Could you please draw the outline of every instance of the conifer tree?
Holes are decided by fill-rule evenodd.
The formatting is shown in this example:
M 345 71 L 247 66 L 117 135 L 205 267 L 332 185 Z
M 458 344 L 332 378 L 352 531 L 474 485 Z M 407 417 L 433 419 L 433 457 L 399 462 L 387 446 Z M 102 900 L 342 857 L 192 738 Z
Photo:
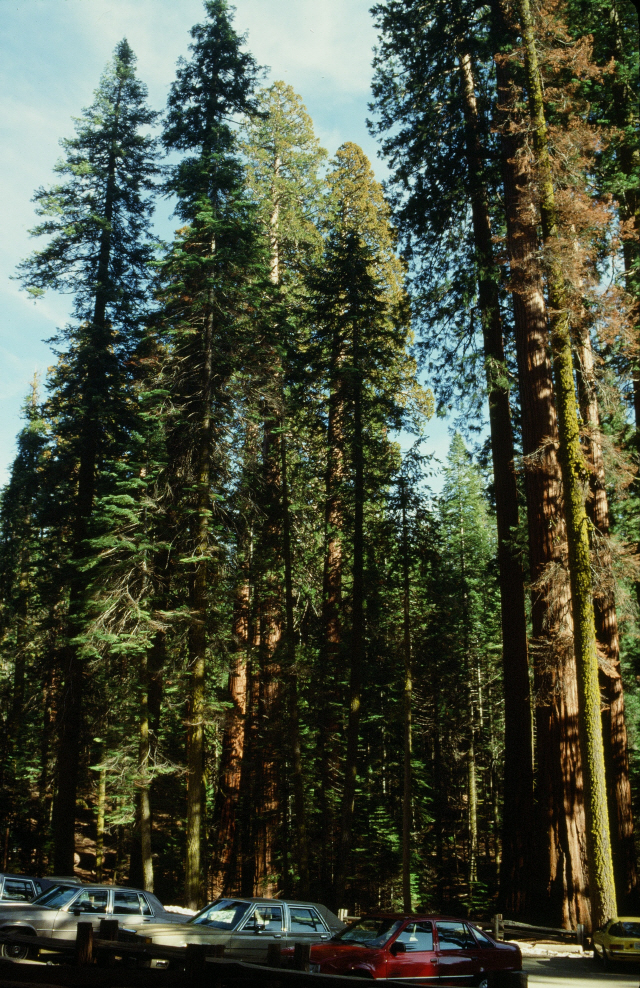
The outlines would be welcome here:
M 351 843 L 358 765 L 358 749 L 362 699 L 362 679 L 366 648 L 364 568 L 365 546 L 364 513 L 367 485 L 366 470 L 367 446 L 378 422 L 402 422 L 411 405 L 429 406 L 426 396 L 412 383 L 413 365 L 405 350 L 409 331 L 402 265 L 395 253 L 395 234 L 389 222 L 389 209 L 362 150 L 350 142 L 339 148 L 329 180 L 331 191 L 330 224 L 321 273 L 312 278 L 314 335 L 311 352 L 315 367 L 322 366 L 325 377 L 324 388 L 329 409 L 327 457 L 344 461 L 345 476 L 340 490 L 327 486 L 326 499 L 341 498 L 341 515 L 348 509 L 351 516 L 351 558 L 352 580 L 350 616 L 348 709 L 340 833 L 335 866 L 335 903 L 342 905 Z M 331 409 L 339 406 L 342 422 L 339 432 L 331 427 Z M 335 485 L 336 477 L 327 472 L 328 481 Z
M 165 189 L 177 197 L 177 213 L 188 225 L 174 245 L 164 265 L 166 318 L 172 334 L 175 375 L 173 386 L 179 408 L 168 443 L 180 460 L 169 466 L 185 485 L 183 510 L 186 523 L 181 563 L 189 568 L 190 602 L 189 658 L 190 682 L 187 721 L 187 811 L 185 901 L 194 908 L 198 904 L 201 884 L 201 841 L 204 811 L 205 691 L 210 620 L 209 599 L 221 546 L 216 544 L 212 495 L 220 481 L 215 443 L 229 415 L 225 389 L 235 368 L 239 366 L 243 321 L 249 319 L 252 300 L 248 287 L 261 275 L 261 253 L 231 123 L 233 117 L 253 112 L 257 70 L 253 57 L 241 50 L 243 40 L 233 29 L 230 10 L 224 0 L 205 0 L 206 21 L 192 27 L 191 59 L 180 61 L 170 93 L 163 140 L 166 148 L 187 153 L 171 170 Z
M 102 461 L 114 451 L 127 418 L 121 399 L 127 380 L 127 360 L 135 346 L 148 299 L 149 263 L 152 253 L 149 230 L 151 203 L 146 197 L 152 187 L 155 170 L 155 142 L 146 132 L 156 117 L 145 105 L 146 87 L 135 77 L 135 56 L 125 39 L 116 48 L 113 61 L 103 75 L 93 103 L 76 122 L 76 137 L 62 141 L 64 156 L 56 167 L 61 183 L 35 194 L 38 213 L 45 218 L 32 234 L 49 238 L 48 244 L 21 265 L 24 286 L 37 297 L 49 288 L 72 294 L 74 321 L 60 337 L 67 345 L 64 365 L 53 378 L 51 406 L 58 419 L 58 430 L 63 437 L 69 473 L 77 471 L 67 577 L 69 592 L 67 644 L 63 661 L 64 691 L 59 704 L 58 743 L 58 775 L 54 811 L 54 870 L 65 875 L 74 872 L 74 828 L 82 711 L 83 665 L 78 646 L 84 627 L 85 581 L 79 566 L 87 550 L 95 499 L 100 483 Z
M 492 242 L 493 152 L 481 85 L 475 78 L 475 62 L 486 58 L 486 34 L 481 13 L 465 1 L 446 8 L 388 1 L 373 8 L 383 38 L 375 60 L 374 98 L 378 119 L 371 129 L 382 137 L 383 152 L 392 165 L 393 204 L 405 252 L 414 262 L 414 291 L 417 313 L 425 312 L 425 351 L 438 366 L 438 389 L 442 403 L 450 404 L 457 391 L 469 408 L 470 397 L 477 406 L 483 392 L 487 397 L 499 534 L 507 743 L 504 806 L 504 894 L 516 912 L 526 909 L 526 892 L 522 883 L 527 873 L 533 801 L 532 744 L 523 567 L 513 536 L 519 524 L 513 431 L 499 289 L 500 276 Z M 472 299 L 482 338 L 476 339 L 476 321 L 467 318 Z M 485 387 L 478 374 L 483 364 Z M 473 352 L 475 366 L 470 366 L 469 351 Z M 446 142 L 439 136 L 446 130 Z
M 250 494 L 260 511 L 253 525 L 253 586 L 246 585 L 247 527 L 240 521 L 237 553 L 240 573 L 237 613 L 243 610 L 242 601 L 253 596 L 259 608 L 260 666 L 273 684 L 264 688 L 260 719 L 259 765 L 253 766 L 264 792 L 256 794 L 266 812 L 255 811 L 251 834 L 244 834 L 244 844 L 265 844 L 269 860 L 275 855 L 282 814 L 266 813 L 267 803 L 273 804 L 273 779 L 282 790 L 285 765 L 290 766 L 295 808 L 295 852 L 300 896 L 308 896 L 308 875 L 304 787 L 301 763 L 294 626 L 292 524 L 290 508 L 290 463 L 287 449 L 290 413 L 286 394 L 300 329 L 299 308 L 304 306 L 301 271 L 320 247 L 320 234 L 314 222 L 320 209 L 322 186 L 317 172 L 326 155 L 314 135 L 312 123 L 298 95 L 282 81 L 258 93 L 258 112 L 243 125 L 241 146 L 246 162 L 246 177 L 269 252 L 270 279 L 281 300 L 264 340 L 262 361 L 251 387 L 262 395 L 256 414 L 262 417 L 263 482 L 254 474 Z M 217 815 L 232 833 L 220 833 L 219 883 L 223 886 L 230 866 L 239 800 L 239 771 L 230 763 L 244 752 L 244 734 L 252 732 L 251 714 L 242 729 L 236 716 L 239 708 L 246 710 L 246 695 L 232 695 L 223 744 L 223 763 Z M 229 683 L 246 692 L 247 641 L 236 651 Z M 281 745 L 281 724 L 275 712 L 284 707 L 287 716 L 289 745 Z M 257 889 L 261 870 L 274 871 L 267 864 L 254 873 L 253 882 Z M 246 433 L 253 435 L 256 427 L 250 422 Z M 283 862 L 285 886 L 289 879 Z M 238 626 L 248 630 L 247 621 Z M 284 588 L 280 570 L 284 569 Z

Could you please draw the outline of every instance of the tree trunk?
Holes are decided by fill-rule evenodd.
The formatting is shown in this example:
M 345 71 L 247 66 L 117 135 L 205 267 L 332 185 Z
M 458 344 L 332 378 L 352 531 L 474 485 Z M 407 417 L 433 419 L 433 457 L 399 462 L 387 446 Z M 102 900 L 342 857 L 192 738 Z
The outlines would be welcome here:
M 201 846 L 204 806 L 204 743 L 205 686 L 207 641 L 209 562 L 211 551 L 210 538 L 211 497 L 210 490 L 213 443 L 213 420 L 212 409 L 213 387 L 213 309 L 211 299 L 204 321 L 201 356 L 202 366 L 197 471 L 197 501 L 195 543 L 193 555 L 198 557 L 191 580 L 191 619 L 188 638 L 190 681 L 187 716 L 187 805 L 185 883 L 185 906 L 198 909 L 201 890 Z
M 594 528 L 594 536 L 598 541 L 598 556 L 601 572 L 601 584 L 594 597 L 594 614 L 597 640 L 600 647 L 600 682 L 605 701 L 602 713 L 606 773 L 608 785 L 608 802 L 617 897 L 621 904 L 630 900 L 637 886 L 636 862 L 624 697 L 620 661 L 620 652 L 610 553 L 607 545 L 610 523 L 601 437 L 593 352 L 589 336 L 585 331 L 578 347 L 578 389 L 582 420 L 587 434 L 585 449 L 590 470 L 590 496 L 587 501 L 587 511 Z
M 543 99 L 531 15 L 528 0 L 519 0 L 519 10 L 524 47 L 526 80 L 538 182 L 543 239 L 548 252 L 547 277 L 550 311 L 550 329 L 567 534 L 576 661 L 578 674 L 578 724 L 584 776 L 586 820 L 586 839 L 593 926 L 597 929 L 617 914 L 608 814 L 598 675 L 598 663 L 592 591 L 589 531 L 582 484 L 586 471 L 581 448 L 573 372 L 573 355 L 564 279 L 560 259 L 553 255 L 557 233 L 555 198 L 549 159 Z
M 217 827 L 216 845 L 217 849 L 209 893 L 211 899 L 233 892 L 236 880 L 234 854 L 237 843 L 236 831 L 239 825 L 238 817 L 241 787 L 241 771 L 244 754 L 244 732 L 247 709 L 247 669 L 250 617 L 250 563 L 248 558 L 244 558 L 241 564 L 235 593 L 233 627 L 233 656 L 229 673 L 228 696 L 231 706 L 226 710 L 221 756 L 221 764 L 216 799 L 215 816 Z
M 149 711 L 148 692 L 148 662 L 147 653 L 142 653 L 140 660 L 140 681 L 139 742 L 138 773 L 139 777 L 138 816 L 139 824 L 143 889 L 153 892 L 154 880 L 152 854 L 152 842 L 150 792 L 150 771 L 149 767 L 150 757 Z
M 583 838 L 585 826 L 581 760 L 577 735 L 577 673 L 571 643 L 573 630 L 568 573 L 566 569 L 566 533 L 562 504 L 562 482 L 557 450 L 558 429 L 554 398 L 542 273 L 538 259 L 537 219 L 531 162 L 526 148 L 523 122 L 517 108 L 518 92 L 510 76 L 507 61 L 497 57 L 497 75 L 511 297 L 513 303 L 520 397 L 532 604 L 532 653 L 535 692 L 537 813 L 534 817 L 536 858 L 531 875 L 530 917 L 554 926 L 575 927 L 577 923 L 589 923 L 590 907 L 587 888 L 587 866 Z M 508 38 L 510 31 L 496 7 L 497 35 Z
M 354 500 L 351 654 L 349 682 L 349 709 L 346 736 L 346 753 L 344 769 L 344 785 L 341 810 L 341 830 L 337 856 L 335 880 L 336 902 L 340 908 L 344 906 L 347 870 L 352 841 L 352 833 L 358 765 L 359 728 L 361 712 L 362 674 L 364 663 L 364 530 L 363 521 L 364 499 L 364 461 L 362 407 L 362 371 L 360 365 L 360 329 L 356 326 L 354 330 L 353 359 L 353 434 Z
M 79 449 L 79 466 L 71 556 L 70 593 L 67 633 L 69 640 L 76 635 L 81 621 L 86 577 L 77 567 L 85 552 L 94 502 L 100 426 L 99 411 L 95 406 L 96 395 L 101 396 L 101 387 L 105 386 L 103 358 L 111 344 L 110 332 L 107 322 L 109 271 L 111 255 L 111 228 L 116 190 L 116 133 L 107 164 L 104 215 L 99 247 L 94 308 L 91 330 L 91 350 L 87 364 L 87 394 L 81 396 L 82 419 Z M 80 755 L 83 682 L 83 664 L 78 654 L 78 646 L 68 641 L 63 658 L 63 693 L 58 708 L 57 782 L 53 812 L 54 870 L 57 874 L 73 875 L 75 866 L 75 817 Z M 122 86 L 121 82 L 115 105 L 114 117 L 117 125 Z
M 343 560 L 342 535 L 344 522 L 341 486 L 344 478 L 344 400 L 341 376 L 341 356 L 337 343 L 333 350 L 330 369 L 331 387 L 329 398 L 327 438 L 327 463 L 325 477 L 325 501 L 324 524 L 325 549 L 323 570 L 322 633 L 320 648 L 320 700 L 317 760 L 320 778 L 319 806 L 320 830 L 318 898 L 336 908 L 333 880 L 333 854 L 335 835 L 334 796 L 338 782 L 339 762 L 336 741 L 339 731 L 335 679 L 340 660 L 342 641 L 342 580 Z
M 471 60 L 464 49 L 460 55 L 461 86 L 465 113 L 467 159 L 477 268 L 479 301 L 482 317 L 496 505 L 500 583 L 505 711 L 505 748 L 502 875 L 501 892 L 503 903 L 512 915 L 522 915 L 527 909 L 526 878 L 530 865 L 533 796 L 532 737 L 523 568 L 517 551 L 511 543 L 519 523 L 513 440 L 498 293 L 499 276 L 493 254 L 484 161 L 480 138 L 477 106 Z
M 98 780 L 98 790 L 96 810 L 96 881 L 99 883 L 103 882 L 104 876 L 104 846 L 105 824 L 106 796 L 106 768 L 104 764 L 105 752 L 103 743 L 101 744 L 100 751 L 100 764 Z
M 402 553 L 403 588 L 403 648 L 404 670 L 403 695 L 403 828 L 402 835 L 403 857 L 403 908 L 405 912 L 412 912 L 411 872 L 412 781 L 412 668 L 410 614 L 410 581 L 406 509 L 406 478 L 401 477 Z
M 296 666 L 291 538 L 291 528 L 287 460 L 286 434 L 283 429 L 281 436 L 282 505 L 283 511 L 283 549 L 285 569 L 285 600 L 286 622 L 288 721 L 296 835 L 295 846 L 297 851 L 298 895 L 302 900 L 309 897 L 309 870 L 304 784 L 302 761 L 298 695 L 298 678 Z
M 281 816 L 279 786 L 281 778 L 282 730 L 281 650 L 283 637 L 282 588 L 279 572 L 282 561 L 282 484 L 276 410 L 265 406 L 263 442 L 263 470 L 264 474 L 263 501 L 265 519 L 257 553 L 262 570 L 259 592 L 259 629 L 257 703 L 256 727 L 258 742 L 255 761 L 253 841 L 255 854 L 254 895 L 274 895 L 277 889 L 279 830 Z

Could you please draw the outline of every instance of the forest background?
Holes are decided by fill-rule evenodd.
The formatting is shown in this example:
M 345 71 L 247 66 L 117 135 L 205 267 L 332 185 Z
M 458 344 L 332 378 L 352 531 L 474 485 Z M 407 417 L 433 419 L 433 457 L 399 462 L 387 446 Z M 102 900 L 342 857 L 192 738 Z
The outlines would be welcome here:
M 57 184 L 36 191 L 42 241 L 20 269 L 23 288 L 50 306 L 51 292 L 68 292 L 71 310 L 57 296 L 45 316 L 55 319 L 57 364 L 33 384 L 2 504 L 2 832 L 4 869 L 70 872 L 152 887 L 193 907 L 215 893 L 298 894 L 352 909 L 403 904 L 468 913 L 488 910 L 570 926 L 590 925 L 637 901 L 634 806 L 637 772 L 637 12 L 629 3 L 384 3 L 372 10 L 377 36 L 369 130 L 379 138 L 388 172 L 385 196 L 362 149 L 347 135 L 332 158 L 315 136 L 300 97 L 285 81 L 266 86 L 222 0 L 207 2 L 185 63 L 179 63 L 163 120 L 149 106 L 129 42 L 119 41 L 91 104 L 63 141 Z M 430 490 L 435 409 L 457 427 L 437 492 Z M 162 219 L 152 235 L 153 206 L 174 207 L 180 229 Z

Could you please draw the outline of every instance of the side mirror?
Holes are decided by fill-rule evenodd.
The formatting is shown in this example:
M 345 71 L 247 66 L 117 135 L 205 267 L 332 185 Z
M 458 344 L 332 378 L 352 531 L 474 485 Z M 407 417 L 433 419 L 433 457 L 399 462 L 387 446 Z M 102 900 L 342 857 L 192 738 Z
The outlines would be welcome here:
M 78 916 L 82 914 L 83 910 L 78 906 L 74 906 L 71 911 L 74 916 Z
M 406 946 L 404 942 L 396 941 L 390 946 L 390 951 L 393 956 L 395 956 L 399 954 L 406 953 Z

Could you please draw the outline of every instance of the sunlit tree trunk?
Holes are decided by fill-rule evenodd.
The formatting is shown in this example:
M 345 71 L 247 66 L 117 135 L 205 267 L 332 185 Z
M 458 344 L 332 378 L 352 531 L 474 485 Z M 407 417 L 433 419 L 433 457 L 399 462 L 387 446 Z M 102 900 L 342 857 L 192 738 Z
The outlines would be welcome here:
M 567 534 L 576 662 L 578 674 L 578 725 L 584 775 L 587 855 L 589 870 L 589 886 L 593 924 L 596 929 L 617 914 L 615 887 L 611 852 L 598 677 L 598 663 L 594 616 L 588 520 L 582 484 L 586 470 L 580 439 L 574 379 L 572 344 L 564 278 L 560 260 L 554 253 L 557 239 L 555 196 L 550 167 L 544 106 L 532 19 L 528 0 L 520 0 L 518 5 L 524 46 L 526 79 L 538 183 L 542 231 L 547 254 L 547 279 L 550 313 L 550 329 Z
M 518 94 L 504 59 L 497 59 L 497 73 L 511 296 L 513 306 L 520 399 L 532 601 L 531 611 L 532 631 L 531 651 L 535 687 L 537 812 L 535 816 L 535 863 L 530 876 L 530 914 L 551 924 L 575 928 L 577 923 L 589 923 L 590 907 L 588 899 L 585 850 L 582 836 L 585 826 L 581 760 L 577 734 L 577 675 L 571 642 L 573 629 L 569 583 L 564 546 L 566 539 L 562 502 L 562 481 L 557 449 L 558 436 L 542 272 L 540 265 L 533 173 L 517 102 Z M 498 10 L 499 26 L 503 23 Z
M 593 350 L 589 336 L 585 331 L 577 347 L 578 383 L 581 416 L 586 433 L 585 450 L 590 470 L 590 495 L 587 501 L 587 511 L 593 526 L 601 575 L 601 584 L 594 598 L 594 612 L 597 638 L 600 649 L 600 681 L 605 701 L 602 713 L 604 746 L 607 777 L 612 846 L 617 895 L 620 903 L 626 902 L 637 886 L 636 860 L 633 825 L 633 812 L 629 774 L 628 748 L 617 617 L 613 587 L 612 561 L 607 542 L 610 526 Z

